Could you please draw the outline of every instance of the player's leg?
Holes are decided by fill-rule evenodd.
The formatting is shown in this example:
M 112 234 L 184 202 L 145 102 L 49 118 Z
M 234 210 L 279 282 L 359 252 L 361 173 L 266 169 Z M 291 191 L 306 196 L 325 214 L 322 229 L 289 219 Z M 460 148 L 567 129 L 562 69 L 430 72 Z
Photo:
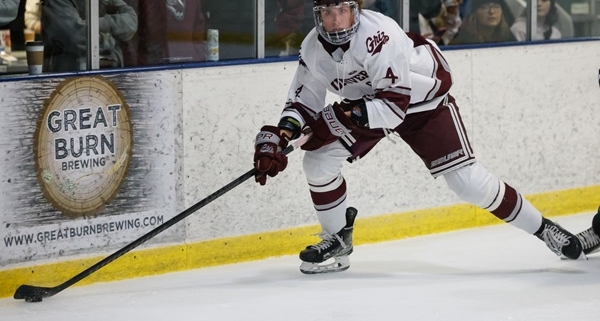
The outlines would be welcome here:
M 342 146 L 338 141 L 315 150 L 306 152 L 303 161 L 303 168 L 309 187 L 310 195 L 317 213 L 318 218 L 324 232 L 332 234 L 337 232 L 346 225 L 345 215 L 346 207 L 346 182 L 341 172 L 344 162 L 350 155 L 347 149 Z
M 354 220 L 357 213 L 356 209 L 347 207 L 346 196 L 346 183 L 341 173 L 344 161 L 352 154 L 340 143 L 336 142 L 314 151 L 307 151 L 304 157 L 303 166 L 309 187 L 310 193 L 322 230 L 320 234 L 321 241 L 315 244 L 307 246 L 300 254 L 300 258 L 303 262 L 300 269 L 303 273 L 312 274 L 346 270 L 350 266 L 347 256 L 353 252 L 352 235 Z M 335 259 L 331 264 L 320 264 L 330 259 Z
M 396 130 L 401 136 L 422 159 L 430 171 L 433 177 L 444 176 L 449 186 L 461 199 L 487 210 L 497 217 L 510 224 L 542 239 L 553 252 L 575 260 L 582 254 L 580 241 L 572 234 L 552 221 L 542 217 L 541 213 L 516 190 L 490 173 L 482 166 L 476 162 L 459 111 L 450 95 L 448 101 L 443 105 L 432 111 L 408 115 L 403 123 Z
M 557 255 L 563 255 L 571 259 L 578 259 L 582 254 L 581 244 L 575 236 L 557 224 L 546 218 L 542 217 L 541 213 L 526 199 L 522 195 L 509 185 L 503 182 L 484 168 L 480 163 L 476 162 L 444 174 L 448 186 L 463 200 L 487 210 L 503 221 L 534 235 L 545 242 L 548 247 Z

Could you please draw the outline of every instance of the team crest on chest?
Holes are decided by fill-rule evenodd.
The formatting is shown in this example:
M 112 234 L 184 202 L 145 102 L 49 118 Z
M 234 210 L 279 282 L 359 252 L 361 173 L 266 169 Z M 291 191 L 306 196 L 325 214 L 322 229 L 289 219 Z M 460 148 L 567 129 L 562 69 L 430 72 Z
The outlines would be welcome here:
M 353 84 L 360 83 L 364 81 L 369 79 L 369 76 L 366 71 L 363 70 L 357 73 L 356 72 L 356 71 L 351 72 L 352 76 L 349 78 L 344 79 L 336 78 L 331 82 L 331 86 L 336 90 L 340 90 L 345 86 L 349 84 Z M 367 81 L 367 85 L 370 86 L 370 81 Z

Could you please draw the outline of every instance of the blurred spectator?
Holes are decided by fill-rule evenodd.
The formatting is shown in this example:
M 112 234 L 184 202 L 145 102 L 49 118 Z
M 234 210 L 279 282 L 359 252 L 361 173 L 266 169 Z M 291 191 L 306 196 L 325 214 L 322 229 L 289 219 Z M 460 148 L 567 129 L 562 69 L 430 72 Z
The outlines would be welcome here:
M 556 22 L 553 25 L 559 30 L 561 34 L 561 38 L 572 38 L 574 35 L 574 28 L 573 19 L 569 13 L 561 6 L 561 0 L 556 0 L 555 5 L 558 17 Z M 525 13 L 527 3 L 523 0 L 505 0 L 512 13 L 514 17 L 518 17 Z
M 409 15 L 409 31 L 420 33 L 419 15 L 428 20 L 439 16 L 442 9 L 442 0 L 410 0 L 409 5 L 410 10 Z
M 87 62 L 87 33 L 85 5 L 87 0 L 53 0 L 42 2 L 42 32 L 45 49 L 45 58 L 44 65 L 47 71 L 68 71 L 85 70 Z M 137 16 L 134 10 L 122 0 L 99 0 L 99 36 L 100 68 L 123 67 L 123 55 L 119 42 L 129 41 L 134 35 L 137 29 Z
M 513 22 L 513 17 L 503 0 L 472 0 L 472 6 L 473 10 L 466 18 L 463 22 L 456 36 L 449 44 L 472 44 L 502 42 L 511 42 L 516 40 L 509 27 Z
M 6 25 L 13 21 L 17 17 L 19 5 L 19 0 L 0 0 L 0 26 Z
M 165 2 L 154 0 L 150 1 L 134 0 L 126 0 L 126 3 L 134 9 L 138 16 L 138 28 L 136 33 L 133 38 L 121 44 L 123 52 L 125 66 L 143 66 L 154 65 L 167 62 L 168 53 L 167 38 L 166 13 L 166 7 Z
M 137 66 L 154 65 L 163 63 L 176 62 L 206 61 L 206 20 L 200 0 L 192 1 L 153 0 L 152 1 L 134 0 L 126 0 L 127 4 L 134 8 L 139 18 L 138 31 L 134 38 L 122 44 L 123 48 L 126 66 Z
M 426 19 L 423 15 L 419 15 L 420 23 L 420 32 L 422 36 L 435 42 L 440 45 L 447 45 L 454 37 L 458 32 L 458 30 L 462 22 L 460 15 L 460 5 L 463 0 L 444 0 L 441 12 L 437 17 L 430 19 Z
M 363 7 L 374 11 L 380 12 L 396 20 L 398 17 L 397 0 L 365 0 L 363 3 Z M 414 1 L 411 1 L 411 8 Z
M 25 21 L 25 27 L 36 35 L 41 35 L 41 23 L 40 4 L 40 0 L 26 0 L 24 19 Z
M 571 38 L 575 37 L 575 26 L 573 22 L 573 17 L 571 17 L 571 6 L 577 2 L 581 2 L 583 1 L 563 0 L 556 0 L 556 8 L 558 12 L 558 21 L 556 25 L 563 39 L 566 38 Z M 590 34 L 584 33 L 577 36 L 582 37 L 593 36 L 598 35 L 594 33 Z M 595 2 L 596 13 L 599 9 L 599 3 Z M 595 19 L 598 21 L 598 18 Z
M 573 19 L 569 13 L 561 6 L 559 2 L 555 2 L 555 6 L 557 10 L 558 18 L 557 22 L 553 25 L 561 32 L 561 38 L 570 38 L 574 37 L 574 26 Z
M 409 13 L 409 31 L 420 33 L 420 20 L 419 16 L 421 16 L 428 20 L 437 17 L 440 13 L 442 9 L 442 0 L 410 0 L 409 5 L 410 12 Z M 399 17 L 398 2 L 397 0 L 364 0 L 363 3 L 364 8 L 380 12 L 398 21 Z
M 533 1 L 537 1 L 537 28 L 532 33 L 532 40 L 538 40 L 561 39 L 561 33 L 555 25 L 558 21 L 558 13 L 555 0 L 531 0 Z M 510 29 L 518 41 L 525 41 L 527 36 L 527 12 L 525 9 L 522 15 L 520 15 Z
M 166 23 L 168 50 L 168 59 L 170 62 L 179 61 L 202 61 L 206 60 L 206 22 L 200 0 L 190 1 L 181 1 L 166 0 L 165 7 L 167 12 L 166 17 Z
M 23 7 L 19 0 L 0 0 L 0 29 L 2 29 L 0 32 L 0 55 L 4 55 L 15 50 L 21 50 L 25 47 L 17 48 L 20 43 L 23 42 L 23 17 L 18 14 L 23 12 Z M 19 29 L 19 23 L 21 26 Z M 0 63 L 2 63 L 1 59 Z
M 303 39 L 314 24 L 312 14 L 309 16 L 310 20 L 310 28 L 305 27 L 305 16 L 307 9 L 312 10 L 312 2 L 301 0 L 267 0 L 265 3 L 265 39 L 265 48 L 267 56 L 276 55 L 282 56 L 298 54 L 300 45 Z

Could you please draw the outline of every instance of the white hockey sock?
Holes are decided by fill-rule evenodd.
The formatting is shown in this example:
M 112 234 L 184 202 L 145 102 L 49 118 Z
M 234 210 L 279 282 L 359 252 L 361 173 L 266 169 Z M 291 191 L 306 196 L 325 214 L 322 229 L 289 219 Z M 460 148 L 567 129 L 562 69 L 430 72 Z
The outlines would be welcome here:
M 323 211 L 317 211 L 318 218 L 323 230 L 324 231 L 330 234 L 333 234 L 338 232 L 346 226 L 346 203 L 345 198 L 339 205 L 333 208 Z
M 542 219 L 541 213 L 517 191 L 507 184 L 501 181 L 495 176 L 488 172 L 480 163 L 477 162 L 470 165 L 465 166 L 444 175 L 449 187 L 463 200 L 478 206 L 490 212 L 494 215 L 508 223 L 531 234 L 535 233 L 541 225 Z
M 325 146 L 317 150 L 306 152 L 303 161 L 303 168 L 306 176 L 310 191 L 312 200 L 317 213 L 318 218 L 324 232 L 332 234 L 339 232 L 346 224 L 346 183 L 341 174 L 341 170 L 344 163 L 350 154 L 339 141 Z
M 542 216 L 540 212 L 526 199 L 521 195 L 522 201 L 522 207 L 520 213 L 514 220 L 508 223 L 523 230 L 533 235 L 541 226 L 542 222 Z
M 333 234 L 341 230 L 346 224 L 346 220 L 345 215 L 347 203 L 346 200 L 346 184 L 344 179 L 341 174 L 329 182 L 322 184 L 309 183 L 309 187 L 314 207 L 317 213 L 318 218 L 324 231 Z

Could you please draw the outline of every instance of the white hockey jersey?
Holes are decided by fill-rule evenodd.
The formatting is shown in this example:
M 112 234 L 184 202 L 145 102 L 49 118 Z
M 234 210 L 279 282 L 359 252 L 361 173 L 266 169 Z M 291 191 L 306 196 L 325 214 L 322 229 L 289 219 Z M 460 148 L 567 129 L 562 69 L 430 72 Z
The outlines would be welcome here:
M 429 110 L 436 108 L 447 94 L 452 84 L 451 71 L 445 59 L 436 45 L 417 34 L 405 33 L 394 20 L 380 13 L 363 9 L 360 15 L 360 26 L 348 45 L 337 47 L 325 42 L 314 28 L 306 37 L 301 46 L 298 67 L 288 95 L 288 100 L 281 117 L 289 116 L 299 120 L 302 127 L 311 121 L 306 117 L 313 117 L 324 108 L 327 90 L 344 98 L 353 100 L 364 98 L 366 103 L 370 128 L 396 128 L 404 119 L 407 113 Z

